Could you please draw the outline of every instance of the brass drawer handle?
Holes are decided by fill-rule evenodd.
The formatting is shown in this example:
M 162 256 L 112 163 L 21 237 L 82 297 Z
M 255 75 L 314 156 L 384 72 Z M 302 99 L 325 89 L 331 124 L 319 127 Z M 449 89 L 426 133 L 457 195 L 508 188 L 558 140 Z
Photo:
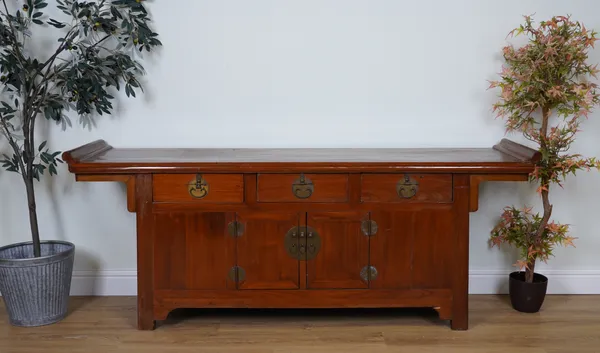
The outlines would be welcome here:
M 312 194 L 314 190 L 314 186 L 312 181 L 305 177 L 303 173 L 301 173 L 300 177 L 293 182 L 292 187 L 292 191 L 295 196 L 300 199 L 305 199 L 309 198 Z
M 191 196 L 199 199 L 203 198 L 207 196 L 209 191 L 209 186 L 205 179 L 203 178 L 201 174 L 197 174 L 196 179 L 189 182 L 188 186 L 188 190 Z
M 414 197 L 418 193 L 419 183 L 415 179 L 411 178 L 407 175 L 405 175 L 404 179 L 398 182 L 396 187 L 398 196 L 406 199 Z

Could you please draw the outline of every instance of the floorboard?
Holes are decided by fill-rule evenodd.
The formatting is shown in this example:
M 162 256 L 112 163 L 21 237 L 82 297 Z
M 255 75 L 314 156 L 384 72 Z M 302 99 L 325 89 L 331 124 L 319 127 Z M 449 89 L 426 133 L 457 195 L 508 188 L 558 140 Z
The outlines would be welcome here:
M 436 313 L 429 309 L 359 310 L 248 310 L 177 310 L 154 331 L 136 331 L 135 297 L 74 297 L 71 301 L 69 317 L 57 324 L 36 328 L 19 328 L 10 326 L 4 306 L 0 305 L 0 353 L 28 353 L 37 352 L 54 353 L 73 352 L 100 353 L 119 352 L 168 353 L 172 352 L 257 353 L 301 353 L 340 352 L 347 353 L 412 352 L 477 353 L 514 352 L 525 353 L 600 352 L 600 296 L 548 296 L 541 312 L 534 314 L 522 314 L 513 310 L 506 296 L 470 296 L 470 330 L 463 332 L 450 331 L 447 322 L 438 320 Z

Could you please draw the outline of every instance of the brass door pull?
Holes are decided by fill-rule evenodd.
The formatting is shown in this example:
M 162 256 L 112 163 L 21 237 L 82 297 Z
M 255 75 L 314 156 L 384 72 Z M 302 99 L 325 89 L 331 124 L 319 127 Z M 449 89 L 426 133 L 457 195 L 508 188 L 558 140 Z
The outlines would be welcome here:
M 300 199 L 305 199 L 309 198 L 312 194 L 314 190 L 314 186 L 312 181 L 305 177 L 303 173 L 301 173 L 300 177 L 293 182 L 292 187 L 292 191 L 295 196 Z
M 419 183 L 408 175 L 405 175 L 404 180 L 399 181 L 396 188 L 398 196 L 404 198 L 411 198 L 415 196 L 418 191 Z
M 188 185 L 188 190 L 191 196 L 195 198 L 201 199 L 208 195 L 209 190 L 209 186 L 205 179 L 203 178 L 201 174 L 197 174 L 196 179 L 189 182 Z

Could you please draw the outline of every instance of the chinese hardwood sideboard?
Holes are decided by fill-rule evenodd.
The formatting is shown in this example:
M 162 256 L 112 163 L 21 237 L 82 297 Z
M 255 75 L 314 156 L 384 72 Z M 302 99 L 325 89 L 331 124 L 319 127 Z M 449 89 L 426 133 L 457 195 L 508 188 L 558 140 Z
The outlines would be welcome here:
M 451 320 L 451 329 L 466 330 L 468 325 L 469 212 L 477 211 L 479 183 L 486 181 L 526 181 L 540 155 L 536 151 L 506 139 L 491 148 L 423 149 L 138 149 L 115 148 L 99 140 L 65 152 L 63 157 L 77 181 L 119 181 L 127 184 L 127 208 L 137 214 L 138 329 L 154 329 L 156 320 L 164 320 L 171 310 L 178 308 L 275 308 L 431 307 L 438 311 L 441 320 Z

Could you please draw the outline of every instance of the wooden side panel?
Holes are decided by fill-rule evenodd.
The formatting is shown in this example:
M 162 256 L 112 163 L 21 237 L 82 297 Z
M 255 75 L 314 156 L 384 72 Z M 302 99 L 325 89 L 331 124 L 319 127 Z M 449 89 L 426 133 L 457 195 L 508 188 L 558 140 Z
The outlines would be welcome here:
M 446 210 L 425 210 L 415 213 L 414 217 L 413 248 L 413 268 L 412 288 L 419 289 L 448 288 L 452 288 L 452 274 L 453 262 L 455 258 L 454 252 L 455 248 L 455 240 L 454 215 L 450 207 Z
M 369 218 L 368 213 L 356 212 L 321 212 L 317 213 L 309 213 L 307 219 L 307 226 L 314 229 L 318 233 L 321 240 L 321 248 L 315 258 L 306 262 L 307 270 L 307 288 L 332 289 L 368 288 L 368 281 L 364 281 L 360 274 L 362 269 L 369 264 L 369 237 L 363 234 L 361 230 L 361 223 Z M 311 250 L 307 246 L 307 251 Z
M 237 265 L 241 267 L 246 276 L 238 285 L 238 289 L 299 289 L 299 260 L 292 257 L 287 253 L 284 242 L 286 233 L 294 227 L 298 227 L 300 222 L 300 214 L 283 212 L 243 212 L 237 214 L 237 221 L 241 223 L 244 228 L 242 235 L 237 239 Z
M 257 197 L 258 202 L 348 202 L 348 174 L 305 174 L 305 178 L 311 181 L 314 189 L 312 195 L 305 199 L 298 198 L 293 194 L 292 186 L 296 180 L 300 178 L 300 174 L 258 174 Z
M 227 230 L 227 225 L 234 220 L 235 214 L 219 212 L 207 213 L 167 213 L 155 215 L 155 288 L 160 289 L 200 290 L 205 289 L 235 289 L 235 282 L 229 279 L 228 274 L 230 270 L 235 264 L 235 238 L 230 235 Z
M 375 267 L 378 274 L 376 278 L 370 282 L 370 288 L 383 289 L 408 289 L 411 285 L 411 281 L 413 236 L 415 228 L 415 218 L 417 213 L 412 211 L 377 211 L 371 213 L 371 219 L 376 225 L 377 231 L 370 238 L 370 259 L 371 265 Z
M 361 202 L 390 202 L 394 203 L 419 202 L 448 203 L 452 201 L 452 174 L 366 174 L 362 175 L 361 188 Z M 405 175 L 418 183 L 415 195 L 409 198 L 400 197 L 397 190 L 397 184 L 405 182 Z
M 188 186 L 190 182 L 194 182 L 197 178 L 197 174 L 158 174 L 154 176 L 154 182 L 153 186 L 154 192 L 154 201 L 159 202 L 183 202 L 206 203 L 242 203 L 244 200 L 244 194 L 243 189 L 244 183 L 242 174 L 202 174 L 202 179 L 205 183 L 204 187 L 207 191 L 205 196 L 200 198 L 193 197 L 189 190 Z M 203 195 L 199 191 L 198 196 Z
M 143 330 L 153 330 L 155 326 L 154 313 L 154 287 L 153 282 L 154 278 L 153 274 L 154 270 L 153 256 L 154 252 L 153 229 L 152 190 L 152 175 L 136 175 L 136 192 L 135 190 L 137 210 L 136 216 L 137 238 L 137 298 L 138 320 L 138 329 Z
M 452 269 L 453 299 L 452 306 L 452 321 L 451 326 L 453 330 L 467 330 L 469 325 L 468 313 L 469 309 L 468 296 L 469 278 L 468 280 L 469 260 L 469 201 L 470 181 L 468 175 L 457 175 L 454 180 L 455 184 L 454 188 L 456 196 L 453 213 L 455 234 L 453 238 L 452 251 L 453 264 Z

